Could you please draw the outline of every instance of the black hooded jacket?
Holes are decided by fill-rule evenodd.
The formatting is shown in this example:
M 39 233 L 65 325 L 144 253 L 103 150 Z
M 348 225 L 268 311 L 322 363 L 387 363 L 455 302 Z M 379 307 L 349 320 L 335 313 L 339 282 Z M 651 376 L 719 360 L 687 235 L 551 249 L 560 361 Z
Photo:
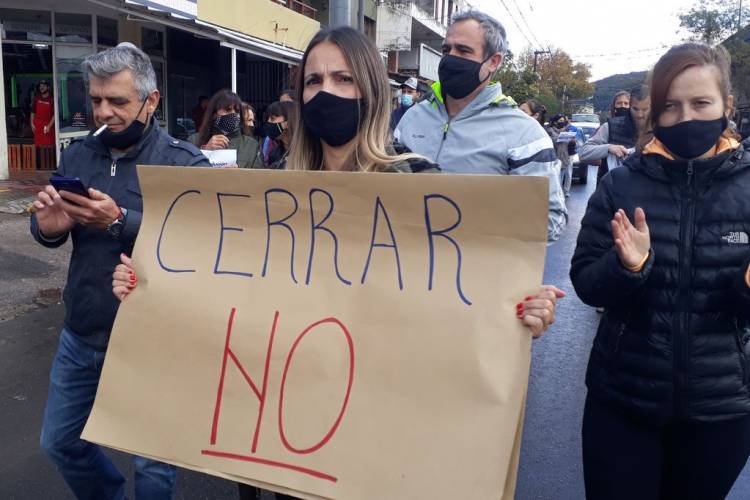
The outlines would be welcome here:
M 750 290 L 743 279 L 750 259 L 750 145 L 725 151 L 709 159 L 689 161 L 670 160 L 658 152 L 659 144 L 654 142 L 644 153 L 636 154 L 604 178 L 590 200 L 579 235 L 570 275 L 578 296 L 589 305 L 606 307 L 592 348 L 586 380 L 591 396 L 655 423 L 672 419 L 714 421 L 750 414 L 750 364 Z M 630 272 L 621 265 L 614 246 L 610 223 L 617 209 L 623 208 L 632 222 L 636 206 L 644 209 L 651 237 L 651 253 L 640 272 Z

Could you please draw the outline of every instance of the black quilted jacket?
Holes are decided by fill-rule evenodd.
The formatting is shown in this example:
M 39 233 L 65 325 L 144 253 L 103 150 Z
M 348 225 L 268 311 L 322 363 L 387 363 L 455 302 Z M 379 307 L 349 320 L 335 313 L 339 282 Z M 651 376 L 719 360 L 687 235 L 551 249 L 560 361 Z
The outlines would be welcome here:
M 591 395 L 655 423 L 675 418 L 714 421 L 750 414 L 750 363 L 750 289 L 745 285 L 744 274 L 750 259 L 750 155 L 748 144 L 706 160 L 672 161 L 659 154 L 636 154 L 604 178 L 588 204 L 569 273 L 579 298 L 589 305 L 606 307 L 591 352 L 586 380 Z M 622 267 L 615 252 L 610 223 L 616 210 L 622 207 L 632 220 L 635 207 L 644 208 L 653 246 L 649 259 L 641 272 L 633 273 Z

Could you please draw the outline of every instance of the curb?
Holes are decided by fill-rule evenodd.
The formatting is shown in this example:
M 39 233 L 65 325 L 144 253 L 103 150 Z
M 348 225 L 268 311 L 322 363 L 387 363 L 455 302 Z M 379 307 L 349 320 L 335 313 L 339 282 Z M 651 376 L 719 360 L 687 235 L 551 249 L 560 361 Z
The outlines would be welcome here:
M 0 213 L 13 214 L 22 214 L 31 212 L 33 202 L 36 198 L 36 196 L 27 196 L 22 198 L 4 202 L 0 202 Z

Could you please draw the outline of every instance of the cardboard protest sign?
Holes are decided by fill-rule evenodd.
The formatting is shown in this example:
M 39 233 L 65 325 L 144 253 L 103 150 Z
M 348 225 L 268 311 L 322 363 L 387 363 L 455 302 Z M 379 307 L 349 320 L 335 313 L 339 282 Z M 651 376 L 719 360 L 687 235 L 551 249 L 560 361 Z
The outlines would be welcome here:
M 140 284 L 121 306 L 111 338 L 96 401 L 82 438 L 118 449 L 307 498 L 378 499 L 511 499 L 514 491 L 529 365 L 531 335 L 516 318 L 515 305 L 540 286 L 546 245 L 547 179 L 530 177 L 308 172 L 138 167 L 146 210 L 133 257 Z

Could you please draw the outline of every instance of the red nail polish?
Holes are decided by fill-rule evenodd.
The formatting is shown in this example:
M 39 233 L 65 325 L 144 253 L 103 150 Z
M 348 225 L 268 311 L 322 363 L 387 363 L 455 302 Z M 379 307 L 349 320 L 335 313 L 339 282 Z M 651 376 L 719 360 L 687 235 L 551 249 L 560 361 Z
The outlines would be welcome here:
M 520 318 L 524 317 L 523 316 L 523 312 L 522 311 L 518 311 L 517 313 L 517 317 Z
M 516 306 L 517 309 L 519 310 L 523 308 L 523 304 L 522 303 L 518 303 Z
M 528 296 L 523 300 L 528 301 L 533 299 L 533 297 L 532 296 Z

